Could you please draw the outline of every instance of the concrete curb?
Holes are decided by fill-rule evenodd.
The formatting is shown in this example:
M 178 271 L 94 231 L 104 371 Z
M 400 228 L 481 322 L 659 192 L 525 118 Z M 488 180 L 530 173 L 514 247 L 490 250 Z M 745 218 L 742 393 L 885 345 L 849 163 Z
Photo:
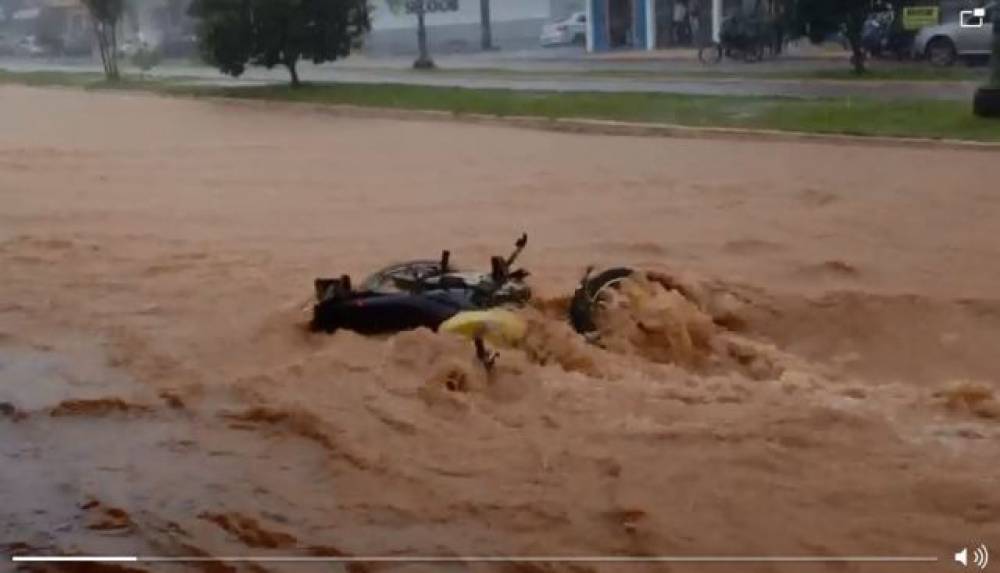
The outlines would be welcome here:
M 570 133 L 624 136 L 756 141 L 928 149 L 950 149 L 972 151 L 1000 152 L 1000 142 L 985 142 L 960 140 L 814 133 L 759 129 L 719 127 L 696 127 L 671 124 L 644 123 L 607 120 L 563 118 L 543 118 L 527 116 L 502 116 L 427 110 L 414 110 L 370 107 L 342 104 L 317 104 L 219 97 L 211 99 L 262 108 L 277 105 L 291 105 L 299 109 L 306 108 L 320 112 L 343 116 L 418 121 L 444 121 L 523 128 Z

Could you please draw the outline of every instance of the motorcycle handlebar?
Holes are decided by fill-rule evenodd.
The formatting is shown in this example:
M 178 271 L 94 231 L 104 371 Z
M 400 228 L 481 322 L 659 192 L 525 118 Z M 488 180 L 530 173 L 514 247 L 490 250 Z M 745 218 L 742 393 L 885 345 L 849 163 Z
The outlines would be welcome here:
M 527 233 L 522 233 L 515 243 L 515 250 L 505 259 L 499 256 L 491 257 L 491 275 L 493 279 L 493 284 L 491 290 L 497 290 L 511 278 L 515 276 L 520 279 L 527 276 L 527 271 L 520 270 L 511 272 L 510 268 L 527 245 Z M 438 270 L 414 278 L 412 286 L 425 288 L 429 280 L 436 276 L 447 275 L 450 271 L 450 250 L 442 251 Z
M 516 241 L 515 245 L 515 249 L 512 253 L 506 260 L 506 264 L 508 268 L 513 265 L 514 262 L 526 246 L 527 242 L 527 233 L 522 233 L 521 237 Z

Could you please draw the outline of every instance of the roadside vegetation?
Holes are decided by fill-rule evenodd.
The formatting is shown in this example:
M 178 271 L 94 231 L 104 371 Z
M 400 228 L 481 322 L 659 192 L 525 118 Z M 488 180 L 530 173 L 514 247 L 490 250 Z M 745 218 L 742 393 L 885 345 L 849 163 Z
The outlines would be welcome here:
M 198 21 L 198 38 L 200 53 L 206 62 L 226 74 L 236 77 L 241 75 L 249 65 L 271 68 L 281 65 L 288 70 L 292 87 L 298 87 L 300 83 L 297 66 L 301 59 L 309 60 L 316 64 L 333 61 L 346 56 L 359 47 L 364 36 L 370 29 L 369 5 L 365 0 L 342 0 L 335 2 L 320 0 L 303 0 L 295 2 L 275 2 L 271 0 L 253 0 L 233 3 L 229 0 L 193 0 L 188 13 Z
M 868 67 L 865 74 L 859 75 L 848 69 L 842 68 L 783 70 L 765 69 L 761 70 L 743 64 L 737 68 L 720 69 L 716 68 L 627 69 L 539 70 L 520 70 L 501 68 L 437 68 L 432 73 L 444 76 L 482 76 L 521 79 L 539 79 L 562 78 L 661 80 L 693 78 L 709 80 L 713 79 L 794 80 L 826 80 L 860 82 L 933 82 L 982 81 L 990 75 L 988 66 L 970 66 L 942 68 L 922 63 L 894 63 L 890 66 Z
M 929 82 L 980 81 L 989 74 L 987 66 L 974 67 L 970 66 L 945 68 L 935 67 L 928 64 L 910 64 L 887 67 L 868 67 L 865 75 L 859 75 L 847 70 L 819 70 L 799 73 L 777 74 L 776 78 L 786 76 L 790 79 L 816 79 L 866 81 L 904 81 Z
M 331 105 L 347 105 L 377 108 L 442 111 L 457 114 L 479 114 L 557 119 L 570 118 L 610 120 L 705 127 L 730 127 L 820 133 L 1000 141 L 1000 123 L 981 120 L 969 113 L 967 104 L 959 102 L 914 100 L 884 101 L 861 99 L 800 99 L 769 97 L 698 96 L 643 93 L 582 93 L 530 92 L 395 85 L 331 84 L 304 84 L 298 88 L 282 85 L 225 87 L 203 86 L 181 79 L 162 80 L 130 77 L 114 83 L 102 81 L 100 74 L 0 72 L 0 83 L 71 86 L 94 89 L 135 89 L 164 94 L 198 97 L 218 97 Z
M 746 97 L 637 93 L 583 93 L 527 92 L 395 85 L 315 84 L 297 92 L 282 86 L 264 86 L 229 88 L 199 88 L 195 93 L 242 98 L 404 109 L 446 111 L 458 114 L 597 119 L 707 127 L 733 127 L 821 133 L 940 138 L 1000 141 L 1000 125 L 979 121 L 969 113 L 968 105 L 963 102 L 909 100 L 886 102 L 863 99 L 820 99 L 812 100 L 772 97 Z

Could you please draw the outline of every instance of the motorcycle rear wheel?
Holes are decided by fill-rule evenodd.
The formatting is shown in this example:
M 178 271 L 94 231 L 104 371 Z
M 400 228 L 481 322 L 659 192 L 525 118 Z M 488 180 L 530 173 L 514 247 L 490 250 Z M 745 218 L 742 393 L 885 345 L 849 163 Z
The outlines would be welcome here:
M 721 61 L 723 54 L 722 46 L 718 43 L 711 43 L 700 48 L 698 52 L 698 59 L 704 64 L 716 64 Z

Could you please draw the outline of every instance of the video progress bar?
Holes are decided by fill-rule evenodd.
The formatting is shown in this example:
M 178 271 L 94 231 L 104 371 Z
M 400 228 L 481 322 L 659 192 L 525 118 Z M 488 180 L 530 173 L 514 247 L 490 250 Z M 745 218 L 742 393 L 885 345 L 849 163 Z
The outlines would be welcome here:
M 188 562 L 261 563 L 424 563 L 446 564 L 451 563 L 585 563 L 598 564 L 621 563 L 844 563 L 903 563 L 936 562 L 940 559 L 935 556 L 329 556 L 242 556 L 236 557 L 174 556 L 12 556 L 12 562 L 54 563 L 65 562 L 160 562 L 184 563 Z

